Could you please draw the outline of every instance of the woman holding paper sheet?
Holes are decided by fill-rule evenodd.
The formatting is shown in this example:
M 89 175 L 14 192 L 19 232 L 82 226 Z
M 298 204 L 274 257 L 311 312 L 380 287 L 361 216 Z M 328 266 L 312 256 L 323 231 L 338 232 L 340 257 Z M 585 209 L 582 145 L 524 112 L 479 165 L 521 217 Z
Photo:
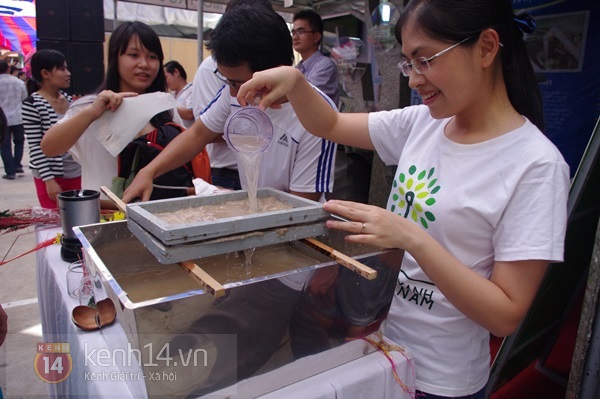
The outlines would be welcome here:
M 99 120 L 106 112 L 118 110 L 124 99 L 148 93 L 166 92 L 166 81 L 163 68 L 163 53 L 159 38 L 149 26 L 140 22 L 125 22 L 114 31 L 110 38 L 108 49 L 108 62 L 106 78 L 97 94 L 86 96 L 74 102 L 67 112 L 64 119 L 47 131 L 41 143 L 42 150 L 49 157 L 69 151 L 82 167 L 82 187 L 97 190 L 101 186 L 111 187 L 113 178 L 118 175 L 118 158 L 114 153 L 115 147 L 110 147 L 108 138 L 122 150 L 131 140 L 173 121 L 172 110 L 177 104 L 172 103 L 160 107 L 156 114 L 143 121 L 141 130 L 137 130 L 140 122 L 135 119 L 144 111 L 140 105 L 140 112 L 132 112 L 124 118 L 126 122 L 121 129 L 110 131 L 107 136 L 108 123 L 103 119 Z M 127 140 L 110 137 L 112 133 L 127 136 Z M 155 99 L 148 97 L 154 104 L 163 102 L 161 97 Z M 110 201 L 103 201 L 103 207 L 115 207 Z

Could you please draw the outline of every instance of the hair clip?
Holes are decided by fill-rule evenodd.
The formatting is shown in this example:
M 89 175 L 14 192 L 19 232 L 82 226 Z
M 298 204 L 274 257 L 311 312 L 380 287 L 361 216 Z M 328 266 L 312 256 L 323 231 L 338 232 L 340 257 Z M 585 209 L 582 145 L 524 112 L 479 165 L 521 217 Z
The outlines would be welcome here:
M 529 14 L 525 12 L 521 12 L 513 15 L 514 21 L 521 32 L 529 34 L 534 32 L 537 26 L 533 18 Z

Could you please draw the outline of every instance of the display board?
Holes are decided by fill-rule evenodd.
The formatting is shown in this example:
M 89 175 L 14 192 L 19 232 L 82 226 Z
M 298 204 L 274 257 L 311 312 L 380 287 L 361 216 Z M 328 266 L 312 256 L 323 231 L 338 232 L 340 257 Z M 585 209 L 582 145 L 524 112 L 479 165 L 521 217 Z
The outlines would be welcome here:
M 486 391 L 487 397 L 538 358 L 542 363 L 554 343 L 563 324 L 584 288 L 594 247 L 595 237 L 600 215 L 600 191 L 597 186 L 600 179 L 600 123 L 596 117 L 597 123 L 578 169 L 572 183 L 568 203 L 568 220 L 564 262 L 550 265 L 531 308 L 515 333 L 505 338 L 493 363 Z
M 533 33 L 526 36 L 527 48 L 540 85 L 544 109 L 545 133 L 558 147 L 569 165 L 573 176 L 578 166 L 600 111 L 600 75 L 598 71 L 600 40 L 600 3 L 596 0 L 563 1 L 537 0 L 513 0 L 515 10 L 528 11 L 535 19 L 537 27 Z

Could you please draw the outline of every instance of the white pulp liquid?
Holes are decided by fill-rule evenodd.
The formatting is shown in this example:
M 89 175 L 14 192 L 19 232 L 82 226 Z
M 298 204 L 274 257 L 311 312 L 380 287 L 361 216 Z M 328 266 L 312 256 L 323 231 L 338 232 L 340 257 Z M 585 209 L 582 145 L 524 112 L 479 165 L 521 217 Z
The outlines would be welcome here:
M 259 177 L 261 161 L 263 156 L 262 152 L 254 153 L 237 152 L 237 157 L 238 161 L 245 176 L 249 202 L 250 211 L 254 212 L 258 212 L 257 193 L 258 177 Z
M 261 152 L 269 145 L 269 141 L 265 137 L 258 135 L 248 135 L 231 133 L 228 137 L 230 142 L 235 148 L 238 152 L 243 153 L 248 153 Z
M 242 170 L 245 175 L 248 194 L 249 208 L 251 212 L 258 212 L 258 204 L 257 193 L 258 179 L 263 152 L 247 153 L 249 152 L 237 152 L 237 158 L 242 167 Z M 245 261 L 246 275 L 252 275 L 252 257 L 256 248 L 244 249 Z

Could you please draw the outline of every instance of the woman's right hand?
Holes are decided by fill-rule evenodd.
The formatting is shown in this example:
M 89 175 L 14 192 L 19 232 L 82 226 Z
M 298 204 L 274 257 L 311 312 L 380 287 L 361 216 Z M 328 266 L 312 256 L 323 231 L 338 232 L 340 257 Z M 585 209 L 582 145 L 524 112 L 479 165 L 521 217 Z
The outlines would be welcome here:
M 119 108 L 122 103 L 124 98 L 137 96 L 138 94 L 134 92 L 124 92 L 116 93 L 110 90 L 105 90 L 100 92 L 90 107 L 96 119 L 100 117 L 106 110 L 114 111 Z
M 297 82 L 304 79 L 303 75 L 297 68 L 286 66 L 282 66 L 276 68 L 255 72 L 252 79 L 244 83 L 240 88 L 238 92 L 237 98 L 241 106 L 255 105 L 255 99 L 260 98 L 258 106 L 263 111 L 270 107 L 273 108 L 281 108 L 279 100 L 291 93 Z

